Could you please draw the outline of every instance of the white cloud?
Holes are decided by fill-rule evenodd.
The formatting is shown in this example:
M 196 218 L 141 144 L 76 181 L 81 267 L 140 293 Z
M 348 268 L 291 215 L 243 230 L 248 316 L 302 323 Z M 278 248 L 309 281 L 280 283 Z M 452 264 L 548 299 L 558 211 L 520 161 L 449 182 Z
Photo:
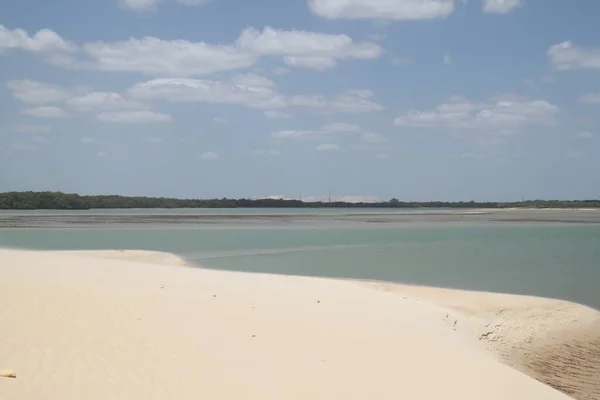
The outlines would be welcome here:
M 320 95 L 300 95 L 292 96 L 289 100 L 289 105 L 310 108 L 320 111 L 325 112 L 354 113 L 379 111 L 384 109 L 384 107 L 368 99 L 374 95 L 370 90 L 347 90 L 330 98 Z
M 284 130 L 280 131 L 274 132 L 270 135 L 277 140 L 294 139 L 319 139 L 327 136 L 330 132 L 319 130 Z
M 71 97 L 66 102 L 67 105 L 79 111 L 86 112 L 100 110 L 112 110 L 135 109 L 145 108 L 144 104 L 134 100 L 124 98 L 122 95 L 112 92 L 90 92 L 85 94 Z
M 163 139 L 159 137 L 150 137 L 146 139 L 146 143 L 147 142 L 151 144 L 158 144 L 163 142 Z
M 337 58 L 375 59 L 381 55 L 382 49 L 378 44 L 370 42 L 356 42 L 349 36 L 342 34 L 328 34 L 294 30 L 287 31 L 275 29 L 271 27 L 265 27 L 262 32 L 254 28 L 247 28 L 241 34 L 236 43 L 239 48 L 259 54 L 266 55 L 278 55 Z M 304 60 L 305 64 L 311 62 Z
M 205 152 L 201 154 L 200 158 L 204 160 L 214 160 L 218 159 L 218 155 L 216 153 L 212 152 L 208 151 L 210 152 Z
M 523 6 L 523 0 L 485 0 L 483 9 L 485 13 L 490 13 L 505 14 L 509 12 L 518 7 Z
M 42 29 L 30 37 L 27 31 L 20 29 L 14 29 L 12 30 L 0 25 L 0 54 L 6 50 L 17 49 L 36 53 L 51 52 L 69 52 L 77 50 L 77 46 L 71 42 L 62 39 L 58 34 L 51 30 L 47 29 Z
M 140 12 L 149 11 L 156 11 L 158 4 L 162 2 L 162 0 L 119 0 L 119 5 L 121 8 L 128 9 L 132 11 Z M 208 2 L 210 0 L 176 0 L 176 2 L 183 5 L 194 6 L 202 5 Z
M 341 123 L 333 123 L 325 125 L 321 128 L 321 130 L 329 132 L 359 132 L 361 131 L 361 127 L 355 124 Z
M 451 14 L 454 10 L 454 0 L 309 0 L 309 6 L 312 12 L 322 17 L 329 19 L 365 19 L 388 20 L 422 20 L 429 19 L 444 18 Z
M 566 41 L 553 46 L 548 50 L 547 55 L 553 67 L 559 70 L 586 69 L 600 69 L 600 48 L 596 47 L 590 47 L 588 48 L 575 46 L 572 42 Z
M 393 65 L 401 67 L 406 66 L 412 63 L 412 58 L 408 57 L 395 57 L 392 59 L 392 63 Z
M 14 97 L 25 103 L 36 104 L 44 104 L 58 102 L 66 99 L 71 95 L 69 91 L 57 85 L 52 85 L 30 80 L 14 80 L 6 82 L 6 86 L 13 92 Z
M 274 132 L 271 135 L 274 139 L 279 141 L 289 139 L 307 140 L 314 139 L 322 139 L 329 138 L 340 133 L 359 132 L 361 130 L 360 126 L 354 124 L 340 123 L 332 123 L 323 126 L 318 129 L 310 130 L 285 130 Z
M 134 11 L 152 11 L 156 10 L 158 3 L 162 0 L 119 0 L 119 5 L 120 7 Z
M 443 64 L 446 65 L 451 65 L 452 63 L 452 58 L 450 54 L 445 54 L 443 58 Z
M 347 90 L 330 98 L 320 95 L 300 95 L 288 97 L 278 93 L 274 82 L 264 77 L 252 73 L 235 75 L 230 81 L 205 80 L 186 78 L 161 78 L 139 83 L 133 86 L 128 92 L 134 98 L 144 100 L 151 100 L 162 99 L 174 102 L 204 102 L 222 104 L 237 104 L 260 109 L 274 109 L 290 107 L 302 107 L 330 113 L 340 112 L 345 113 L 368 112 L 381 110 L 385 108 L 369 99 L 374 94 L 367 90 Z M 270 117 L 281 117 L 286 114 L 264 114 Z
M 293 115 L 284 112 L 273 110 L 268 110 L 264 112 L 265 117 L 269 119 L 292 119 Z
M 285 56 L 284 59 L 285 64 L 291 67 L 312 69 L 317 70 L 321 70 L 332 69 L 336 67 L 337 63 L 335 59 L 331 57 L 311 56 Z
M 141 39 L 131 38 L 127 40 L 110 43 L 98 42 L 84 44 L 84 50 L 92 61 L 84 65 L 89 67 L 107 71 L 125 71 L 140 72 L 148 75 L 181 76 L 205 75 L 220 71 L 226 71 L 250 67 L 257 61 L 258 56 L 247 51 L 242 51 L 234 46 L 208 44 L 204 42 L 192 42 L 185 40 L 164 40 L 154 37 L 145 37 Z
M 450 130 L 470 130 L 483 131 L 490 134 L 509 134 L 514 133 L 524 126 L 529 125 L 551 125 L 555 123 L 555 118 L 559 108 L 545 100 L 530 100 L 514 95 L 506 95 L 486 103 L 475 103 L 461 97 L 453 97 L 446 103 L 440 104 L 434 110 L 420 111 L 411 111 L 395 119 L 394 125 L 404 127 L 437 128 L 446 128 Z
M 51 131 L 53 129 L 49 126 L 39 125 L 18 125 L 13 128 L 14 133 L 15 132 L 30 133 L 46 133 Z
M 600 104 L 600 93 L 588 93 L 590 94 L 583 95 L 580 100 L 582 103 L 591 104 Z
M 582 139 L 587 139 L 594 138 L 594 135 L 592 133 L 588 132 L 581 132 L 576 135 L 576 137 Z
M 316 146 L 315 150 L 320 152 L 331 151 L 335 151 L 340 150 L 340 149 L 339 145 L 335 144 L 321 144 L 317 146 Z
M 22 111 L 23 114 L 30 115 L 35 117 L 44 118 L 62 118 L 70 116 L 66 111 L 58 107 L 52 106 L 41 106 L 43 107 L 32 108 L 26 109 Z
M 12 90 L 14 97 L 25 103 L 34 104 L 43 104 L 63 102 L 69 107 L 79 112 L 94 111 L 138 109 L 145 108 L 145 105 L 136 100 L 128 99 L 117 93 L 109 92 L 95 92 L 80 88 L 78 89 L 68 89 L 61 86 L 28 80 L 22 80 L 18 81 L 8 81 L 6 84 L 8 88 Z
M 382 135 L 378 133 L 372 132 L 366 132 L 361 135 L 361 137 L 364 142 L 371 143 L 385 143 L 389 140 Z
M 377 159 L 388 159 L 390 158 L 389 154 L 385 153 L 377 153 L 376 156 Z
M 228 122 L 226 118 L 217 116 L 218 117 L 213 118 L 213 120 L 215 123 L 224 124 Z
M 201 102 L 245 105 L 252 108 L 267 109 L 281 108 L 285 106 L 285 99 L 276 92 L 275 84 L 266 78 L 253 74 L 237 75 L 230 81 L 203 80 L 183 78 L 166 78 L 156 79 L 134 85 L 128 92 L 135 98 L 148 100 L 157 99 L 163 99 L 175 102 Z
M 260 31 L 254 28 L 247 28 L 242 32 L 234 45 L 221 45 L 183 40 L 164 40 L 154 37 L 135 38 L 114 42 L 96 42 L 86 43 L 83 48 L 90 60 L 75 63 L 80 67 L 110 71 L 130 71 L 143 73 L 149 75 L 168 77 L 185 77 L 211 74 L 217 72 L 247 68 L 255 64 L 260 57 L 266 55 L 280 55 L 288 57 L 283 60 L 289 65 L 307 68 L 322 69 L 335 67 L 335 59 L 349 58 L 370 59 L 379 57 L 382 51 L 379 45 L 369 42 L 355 42 L 350 36 L 318 33 L 303 31 L 285 31 L 267 27 Z M 60 62 L 66 66 L 72 62 L 64 59 Z
M 97 119 L 104 122 L 127 124 L 137 124 L 156 123 L 171 122 L 172 118 L 170 115 L 166 114 L 149 111 L 122 111 L 120 112 L 104 112 L 97 115 Z

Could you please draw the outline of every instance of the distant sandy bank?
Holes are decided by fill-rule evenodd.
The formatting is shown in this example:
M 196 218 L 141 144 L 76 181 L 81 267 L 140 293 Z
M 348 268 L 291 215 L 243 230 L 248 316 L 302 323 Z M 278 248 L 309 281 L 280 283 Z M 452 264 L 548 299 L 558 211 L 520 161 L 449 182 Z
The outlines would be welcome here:
M 447 296 L 439 289 L 369 287 L 362 283 L 325 279 L 238 273 L 174 267 L 184 261 L 162 253 L 134 252 L 39 252 L 0 250 L 0 370 L 9 369 L 17 375 L 16 379 L 0 378 L 0 397 L 8 399 L 189 399 L 399 399 L 565 399 L 569 397 L 499 362 L 485 348 L 489 343 L 473 339 L 473 331 L 461 329 L 463 324 L 476 327 L 479 320 L 496 311 L 496 299 L 480 293 L 476 303 L 467 297 Z M 576 320 L 591 317 L 592 310 L 579 313 Z M 508 332 L 498 329 L 498 337 L 509 337 Z M 577 310 L 563 310 L 568 316 Z

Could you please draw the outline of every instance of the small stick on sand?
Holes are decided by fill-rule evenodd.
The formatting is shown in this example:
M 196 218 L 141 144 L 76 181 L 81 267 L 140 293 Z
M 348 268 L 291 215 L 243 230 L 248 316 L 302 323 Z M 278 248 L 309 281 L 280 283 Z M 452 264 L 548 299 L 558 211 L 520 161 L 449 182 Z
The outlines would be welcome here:
M 8 370 L 1 370 L 0 373 L 0 377 L 12 378 L 16 378 L 16 374 L 11 370 L 7 369 Z

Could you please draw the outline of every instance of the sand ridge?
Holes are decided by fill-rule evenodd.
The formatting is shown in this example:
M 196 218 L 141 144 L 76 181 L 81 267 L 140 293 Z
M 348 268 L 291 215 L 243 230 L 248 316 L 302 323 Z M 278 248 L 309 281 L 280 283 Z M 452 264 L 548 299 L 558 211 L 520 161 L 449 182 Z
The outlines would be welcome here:
M 390 399 L 565 399 L 569 397 L 503 364 L 438 316 L 445 308 L 410 295 L 400 296 L 347 281 L 214 271 L 79 254 L 0 250 L 0 369 L 11 368 L 18 378 L 0 380 L 0 398 L 9 400 L 58 399 L 195 399 L 203 396 L 213 399 L 363 399 L 367 398 Z

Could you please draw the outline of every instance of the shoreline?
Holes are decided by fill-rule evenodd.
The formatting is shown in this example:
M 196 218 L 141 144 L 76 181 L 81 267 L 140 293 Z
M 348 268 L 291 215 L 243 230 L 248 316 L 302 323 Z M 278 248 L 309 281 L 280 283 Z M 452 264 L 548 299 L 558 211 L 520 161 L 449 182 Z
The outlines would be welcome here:
M 145 388 L 136 379 L 153 384 L 156 390 L 179 390 L 180 398 L 212 393 L 213 398 L 224 398 L 213 383 L 205 381 L 204 386 L 181 380 L 177 372 L 191 378 L 190 371 L 180 369 L 181 362 L 195 373 L 202 372 L 222 381 L 227 376 L 246 382 L 244 394 L 253 393 L 259 398 L 292 393 L 288 398 L 301 398 L 312 384 L 319 388 L 312 398 L 338 398 L 350 389 L 357 400 L 378 387 L 382 398 L 426 398 L 426 394 L 444 398 L 478 398 L 555 399 L 567 398 L 517 371 L 580 399 L 594 399 L 600 391 L 600 383 L 582 379 L 600 369 L 592 356 L 595 344 L 586 341 L 600 338 L 600 312 L 574 303 L 542 298 L 403 285 L 379 282 L 213 271 L 200 268 L 178 268 L 187 262 L 169 253 L 130 251 L 38 252 L 0 249 L 0 318 L 7 325 L 0 337 L 0 369 L 13 368 L 18 379 L 0 381 L 0 393 L 5 388 L 18 399 L 53 398 L 50 389 L 63 385 L 56 395 L 74 383 L 88 389 L 105 384 L 94 399 L 126 393 L 138 395 Z M 244 380 L 248 370 L 236 370 L 251 360 L 257 376 L 267 378 L 275 388 Z M 301 373 L 304 388 L 295 394 L 294 373 Z M 502 393 L 481 393 L 487 385 L 500 385 Z M 411 377 L 404 386 L 397 386 L 398 373 Z M 426 381 L 444 380 L 444 387 L 427 387 Z M 211 360 L 209 370 L 201 366 L 207 358 Z M 518 358 L 518 352 L 528 352 L 529 358 Z M 350 376 L 349 387 L 338 386 Z M 58 320 L 71 328 L 63 332 Z M 221 351 L 216 351 L 211 344 L 221 343 Z M 380 375 L 372 375 L 375 364 Z M 398 390 L 393 397 L 388 390 Z M 565 350 L 580 352 L 576 356 Z

